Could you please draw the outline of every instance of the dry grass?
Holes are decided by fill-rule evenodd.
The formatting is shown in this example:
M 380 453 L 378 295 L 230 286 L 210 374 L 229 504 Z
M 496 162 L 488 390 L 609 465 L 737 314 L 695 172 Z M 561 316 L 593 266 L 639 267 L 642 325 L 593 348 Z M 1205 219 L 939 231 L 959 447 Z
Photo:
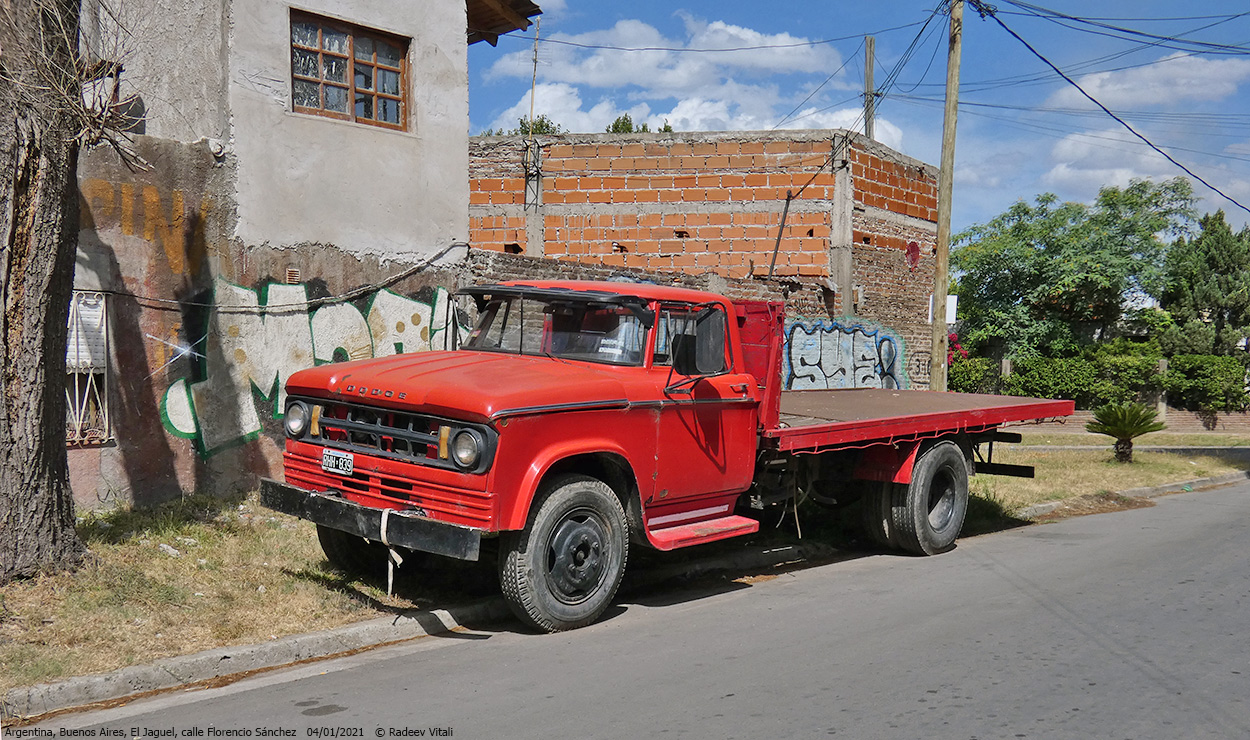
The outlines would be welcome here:
M 228 501 L 196 498 L 180 501 L 149 511 L 113 513 L 81 519 L 79 529 L 93 556 L 77 573 L 45 576 L 3 586 L 0 596 L 0 691 L 76 675 L 90 674 L 215 647 L 262 642 L 280 636 L 328 628 L 429 604 L 421 589 L 406 578 L 398 584 L 396 597 L 386 597 L 383 585 L 352 580 L 331 569 L 321 553 L 312 525 L 262 508 L 253 499 Z
M 1036 477 L 1031 479 L 996 476 L 977 476 L 972 479 L 972 494 L 996 502 L 1009 511 L 1044 502 L 1117 491 L 1245 471 L 1247 463 L 1207 456 L 1144 452 L 1135 452 L 1133 464 L 1116 464 L 1109 449 L 1073 450 L 1056 450 L 1052 451 L 1020 449 L 1005 446 L 995 449 L 994 462 L 1035 466 Z

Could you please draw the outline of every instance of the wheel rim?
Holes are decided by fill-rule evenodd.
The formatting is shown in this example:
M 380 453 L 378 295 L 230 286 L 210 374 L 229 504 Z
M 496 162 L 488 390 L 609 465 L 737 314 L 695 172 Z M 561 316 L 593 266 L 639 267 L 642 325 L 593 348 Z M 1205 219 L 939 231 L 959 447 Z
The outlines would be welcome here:
M 953 476 L 947 470 L 942 470 L 935 475 L 930 488 L 928 506 L 928 520 L 931 528 L 935 531 L 942 531 L 950 524 L 954 515 L 956 496 L 956 489 Z
M 603 582 L 607 569 L 606 546 L 608 531 L 606 524 L 595 512 L 585 509 L 578 509 L 567 514 L 553 530 L 546 549 L 547 582 L 551 585 L 551 593 L 560 601 L 567 604 L 578 604 L 590 598 Z

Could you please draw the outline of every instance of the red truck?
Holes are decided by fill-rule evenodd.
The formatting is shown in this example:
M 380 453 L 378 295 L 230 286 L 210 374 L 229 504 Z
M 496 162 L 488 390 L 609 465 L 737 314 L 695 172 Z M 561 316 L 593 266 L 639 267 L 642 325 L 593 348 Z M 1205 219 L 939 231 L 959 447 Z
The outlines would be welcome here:
M 479 319 L 460 348 L 325 365 L 294 373 L 286 384 L 284 481 L 262 480 L 262 504 L 314 522 L 328 561 L 350 572 L 375 567 L 394 554 L 417 552 L 477 561 L 485 540 L 497 539 L 500 588 L 518 618 L 544 631 L 566 630 L 592 623 L 607 608 L 621 581 L 630 545 L 670 550 L 757 532 L 759 510 L 812 497 L 827 504 L 856 502 L 871 538 L 883 547 L 929 556 L 952 548 L 967 509 L 969 474 L 1032 475 L 1032 468 L 992 463 L 993 442 L 1020 441 L 1002 424 L 1071 414 L 1073 402 L 906 390 L 871 389 L 784 391 L 780 388 L 784 310 L 780 302 L 732 301 L 720 295 L 673 287 L 614 282 L 528 281 L 470 287 L 459 292 L 474 299 Z

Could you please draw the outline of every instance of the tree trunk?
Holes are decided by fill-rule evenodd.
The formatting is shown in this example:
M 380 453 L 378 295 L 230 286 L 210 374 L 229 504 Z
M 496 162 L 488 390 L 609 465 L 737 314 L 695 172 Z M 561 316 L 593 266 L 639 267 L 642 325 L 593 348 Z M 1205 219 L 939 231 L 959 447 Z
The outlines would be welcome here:
M 76 175 L 82 102 L 76 62 L 79 5 L 73 0 L 0 0 L 0 302 L 0 508 L 0 583 L 45 571 L 71 567 L 81 561 L 85 550 L 75 531 L 65 443 L 65 390 L 67 319 L 77 241 L 78 205 Z
M 1114 445 L 1114 453 L 1116 461 L 1122 463 L 1132 463 L 1132 458 L 1133 442 L 1131 438 L 1126 439 L 1118 439 Z

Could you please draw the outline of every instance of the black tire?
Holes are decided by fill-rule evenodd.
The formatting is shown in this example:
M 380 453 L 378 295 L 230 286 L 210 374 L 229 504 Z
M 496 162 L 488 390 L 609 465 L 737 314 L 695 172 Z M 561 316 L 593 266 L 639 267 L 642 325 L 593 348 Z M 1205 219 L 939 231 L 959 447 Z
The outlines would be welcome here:
M 317 529 L 318 540 L 327 559 L 333 567 L 349 575 L 375 578 L 385 575 L 388 555 L 387 548 L 380 543 L 367 540 L 361 537 L 318 524 Z
M 881 548 L 892 550 L 898 547 L 897 537 L 894 524 L 892 504 L 894 498 L 893 491 L 897 486 L 889 482 L 882 482 L 879 490 L 865 492 L 860 499 L 862 528 L 871 544 Z
M 934 555 L 952 549 L 963 524 L 968 504 L 968 469 L 962 449 L 955 442 L 943 441 L 938 443 L 922 454 L 914 467 L 910 485 L 895 487 L 892 505 L 894 527 L 897 544 L 903 550 L 919 555 Z
M 574 629 L 593 623 L 609 605 L 619 586 L 627 562 L 629 541 L 625 513 L 620 501 L 610 487 L 597 479 L 579 475 L 564 475 L 544 487 L 538 510 L 524 531 L 507 533 L 501 538 L 499 564 L 501 590 L 512 611 L 524 622 L 538 629 L 550 632 Z

